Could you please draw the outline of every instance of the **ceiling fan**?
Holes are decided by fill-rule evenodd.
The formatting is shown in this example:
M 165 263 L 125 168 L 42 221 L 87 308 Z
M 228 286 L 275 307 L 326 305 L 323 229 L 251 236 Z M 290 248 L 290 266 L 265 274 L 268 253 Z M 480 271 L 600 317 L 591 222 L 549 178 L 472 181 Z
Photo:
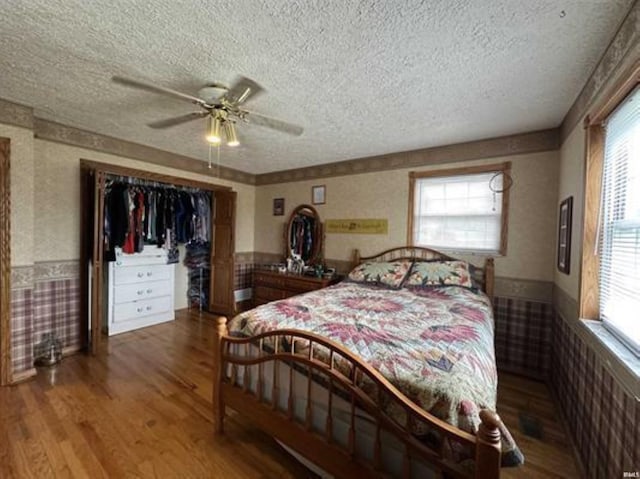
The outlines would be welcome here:
M 299 136 L 304 131 L 302 127 L 246 110 L 241 107 L 244 103 L 265 91 L 261 86 L 251 79 L 244 77 L 240 77 L 229 87 L 216 83 L 208 84 L 200 90 L 196 96 L 180 92 L 172 89 L 138 80 L 119 76 L 113 76 L 112 81 L 122 85 L 168 96 L 192 103 L 199 106 L 201 110 L 175 117 L 148 123 L 148 127 L 162 129 L 204 118 L 207 118 L 207 141 L 213 144 L 220 144 L 222 140 L 221 131 L 224 130 L 228 146 L 232 147 L 240 145 L 235 130 L 235 124 L 239 121 L 268 128 L 289 134 Z

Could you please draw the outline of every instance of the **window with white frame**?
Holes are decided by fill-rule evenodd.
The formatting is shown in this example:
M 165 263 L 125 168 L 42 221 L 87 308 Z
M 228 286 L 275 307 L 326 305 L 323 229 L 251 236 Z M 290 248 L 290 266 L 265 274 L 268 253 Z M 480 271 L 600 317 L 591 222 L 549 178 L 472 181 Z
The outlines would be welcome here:
M 608 118 L 605 124 L 605 147 L 602 182 L 600 236 L 600 267 L 599 278 L 600 300 L 600 315 L 605 325 L 629 345 L 636 355 L 640 356 L 640 322 L 637 315 L 640 310 L 640 86 L 628 96 Z
M 504 188 L 504 173 L 509 171 L 510 163 L 441 171 L 419 172 L 410 173 L 410 187 L 412 192 L 410 202 L 410 241 L 413 245 L 448 251 L 494 254 L 504 254 L 506 247 L 506 228 L 508 188 Z

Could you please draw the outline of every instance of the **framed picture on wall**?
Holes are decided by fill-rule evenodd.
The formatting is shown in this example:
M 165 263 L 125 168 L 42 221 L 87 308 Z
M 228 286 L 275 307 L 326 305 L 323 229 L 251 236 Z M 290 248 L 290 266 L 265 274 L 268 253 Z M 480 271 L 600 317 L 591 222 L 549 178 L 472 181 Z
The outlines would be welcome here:
M 557 266 L 559 271 L 569 275 L 570 271 L 571 245 L 572 210 L 573 197 L 569 197 L 561 202 L 559 214 L 558 245 L 558 251 Z
M 273 215 L 276 216 L 280 216 L 284 215 L 284 198 L 275 198 L 273 201 Z
M 321 204 L 325 204 L 326 198 L 326 189 L 325 185 L 318 185 L 312 187 L 312 202 L 314 205 Z

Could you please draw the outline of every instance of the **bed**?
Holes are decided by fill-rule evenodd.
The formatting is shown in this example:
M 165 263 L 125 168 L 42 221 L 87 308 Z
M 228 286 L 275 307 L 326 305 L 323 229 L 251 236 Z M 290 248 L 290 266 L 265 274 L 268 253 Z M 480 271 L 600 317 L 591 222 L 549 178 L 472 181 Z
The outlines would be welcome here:
M 488 258 L 484 268 L 462 268 L 454 258 L 426 248 L 404 247 L 363 258 L 355 252 L 354 269 L 347 280 L 328 288 L 270 303 L 238 315 L 227 324 L 226 318 L 217 318 L 214 370 L 214 413 L 216 432 L 222 433 L 226 406 L 250 418 L 260 427 L 324 474 L 340 477 L 381 476 L 414 477 L 499 477 L 501 463 L 517 464 L 523 458 L 495 412 L 497 377 L 493 344 L 493 319 L 491 303 L 493 284 L 493 261 Z M 446 270 L 433 285 L 425 279 L 443 266 Z

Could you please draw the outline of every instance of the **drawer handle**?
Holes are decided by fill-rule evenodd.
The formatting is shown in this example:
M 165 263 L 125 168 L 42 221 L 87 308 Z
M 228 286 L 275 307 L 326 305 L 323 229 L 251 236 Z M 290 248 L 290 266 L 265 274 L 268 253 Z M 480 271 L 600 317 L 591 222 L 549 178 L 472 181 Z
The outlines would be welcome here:
M 142 295 L 144 292 L 144 290 L 138 290 L 137 293 L 138 295 Z
M 152 276 L 152 272 L 148 272 L 146 273 L 148 277 Z
M 143 312 L 143 308 L 142 307 L 138 307 L 137 310 L 137 312 Z
M 147 306 L 146 309 L 148 311 L 150 311 L 152 308 L 152 306 Z
M 144 275 L 144 273 L 140 272 L 136 275 L 140 278 L 142 278 Z
M 147 289 L 146 292 L 147 294 L 151 294 L 152 293 L 152 289 Z

